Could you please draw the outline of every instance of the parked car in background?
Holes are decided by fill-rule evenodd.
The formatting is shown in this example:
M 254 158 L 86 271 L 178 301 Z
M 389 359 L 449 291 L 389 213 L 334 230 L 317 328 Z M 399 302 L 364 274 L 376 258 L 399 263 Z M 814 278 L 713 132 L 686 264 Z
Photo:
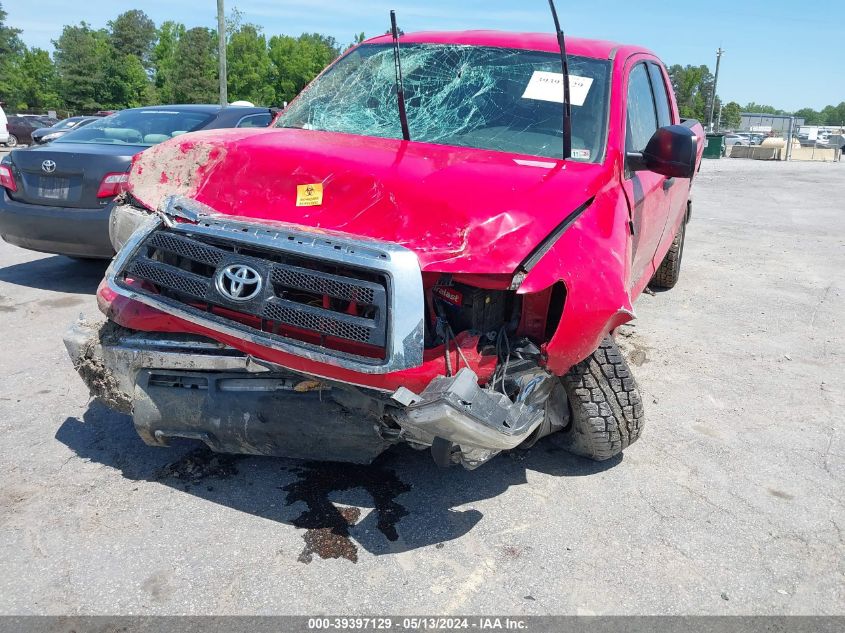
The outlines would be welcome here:
M 724 138 L 724 142 L 725 146 L 742 145 L 749 145 L 749 140 L 741 135 L 734 133 L 727 133 Z
M 7 118 L 2 106 L 0 103 L 0 144 L 7 145 L 9 138 L 7 127 Z
M 43 144 L 54 140 L 61 137 L 75 129 L 81 128 L 102 118 L 98 116 L 74 116 L 60 121 L 51 127 L 42 127 L 32 132 L 31 137 L 34 144 Z
M 110 258 L 113 254 L 108 228 L 110 204 L 123 189 L 132 158 L 150 146 L 195 130 L 237 127 L 267 127 L 274 116 L 268 108 L 222 107 L 218 105 L 167 105 L 124 110 L 69 132 L 52 142 L 25 150 L 14 150 L 0 161 L 0 235 L 7 242 L 33 250 L 87 258 Z
M 58 123 L 59 119 L 48 115 L 34 114 L 20 114 L 19 112 L 18 116 L 37 122 L 39 124 L 38 127 L 50 127 Z
M 32 143 L 32 133 L 37 129 L 44 127 L 43 123 L 33 117 L 27 117 L 16 115 L 8 116 L 7 128 L 9 136 L 5 144 L 10 147 L 15 147 L 19 145 L 27 145 Z
M 751 134 L 749 138 L 750 145 L 760 146 L 766 137 L 762 134 Z

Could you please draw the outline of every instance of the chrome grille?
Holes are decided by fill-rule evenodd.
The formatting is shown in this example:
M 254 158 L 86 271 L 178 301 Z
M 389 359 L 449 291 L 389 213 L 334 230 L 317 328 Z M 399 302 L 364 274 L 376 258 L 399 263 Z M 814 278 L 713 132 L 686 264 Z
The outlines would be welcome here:
M 256 330 L 267 336 L 297 340 L 328 349 L 343 349 L 343 342 L 369 346 L 363 356 L 377 359 L 387 344 L 388 278 L 383 272 L 241 244 L 231 239 L 212 239 L 182 231 L 177 235 L 170 229 L 160 229 L 150 233 L 116 276 L 117 283 L 136 293 L 146 294 L 170 305 L 247 330 Z M 221 292 L 216 280 L 223 269 L 234 264 L 245 264 L 257 271 L 264 281 L 261 292 L 249 301 L 234 301 Z
M 423 362 L 425 302 L 419 259 L 411 250 L 398 244 L 296 226 L 273 220 L 253 221 L 227 216 L 193 199 L 171 195 L 160 202 L 161 213 L 144 218 L 116 256 L 106 273 L 106 286 L 116 296 L 131 300 L 127 307 L 140 303 L 181 320 L 186 331 L 225 336 L 228 344 L 237 339 L 267 351 L 259 356 L 268 361 L 287 363 L 284 357 L 274 357 L 272 351 L 299 356 L 313 362 L 367 375 L 385 374 L 417 367 Z M 354 337 L 346 340 L 323 332 L 292 327 L 268 318 L 264 311 L 266 300 L 291 301 L 297 315 L 307 306 L 323 317 L 368 329 L 370 345 L 362 345 L 353 338 L 361 335 L 360 329 L 345 330 L 334 324 L 321 328 Z M 215 293 L 215 276 L 224 266 L 247 263 L 262 274 L 264 294 L 256 295 L 255 302 L 237 306 L 226 304 Z M 186 286 L 176 290 L 130 274 L 132 263 L 152 265 L 155 272 L 167 271 L 185 278 L 200 278 L 208 290 L 203 298 L 193 297 Z M 368 290 L 372 290 L 372 304 L 353 303 L 347 286 L 325 285 L 328 278 L 352 286 L 357 299 L 369 299 Z M 287 274 L 273 278 L 274 270 L 306 271 L 306 278 Z M 123 204 L 113 212 L 138 214 L 137 209 Z M 272 314 L 281 318 L 288 318 L 286 311 Z M 377 346 L 371 345 L 374 340 L 383 341 Z
M 272 282 L 287 287 L 328 295 L 335 298 L 366 304 L 372 304 L 374 300 L 374 289 L 364 286 L 356 285 L 339 280 L 328 275 L 320 275 L 315 272 L 292 267 L 285 268 L 274 268 L 272 272 Z
M 183 255 L 193 260 L 215 266 L 220 263 L 225 253 L 218 249 L 205 246 L 198 242 L 178 236 L 166 233 L 162 231 L 158 231 L 152 235 L 148 242 L 150 246 L 166 250 L 175 254 Z
M 344 320 L 344 315 L 330 316 L 322 314 L 326 311 L 295 305 L 286 305 L 287 302 L 271 301 L 266 304 L 264 310 L 265 318 L 296 327 L 361 343 L 368 343 L 370 336 L 369 328 L 365 325 L 360 325 L 350 322 L 353 317 L 348 317 Z
M 134 278 L 144 279 L 160 286 L 166 287 L 191 296 L 202 299 L 207 295 L 209 284 L 181 271 L 177 272 L 148 260 L 136 260 L 129 266 L 127 274 Z

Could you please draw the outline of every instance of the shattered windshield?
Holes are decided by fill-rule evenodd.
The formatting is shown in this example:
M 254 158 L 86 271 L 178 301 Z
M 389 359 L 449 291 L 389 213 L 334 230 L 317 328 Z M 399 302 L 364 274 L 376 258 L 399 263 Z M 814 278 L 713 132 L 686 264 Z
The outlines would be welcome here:
M 400 52 L 411 140 L 555 158 L 562 157 L 562 78 L 559 54 L 511 49 L 444 44 L 401 44 Z M 393 50 L 391 44 L 362 45 L 337 62 L 303 92 L 282 114 L 276 127 L 292 127 L 399 139 L 402 135 L 397 104 Z M 570 56 L 569 64 L 572 111 L 572 158 L 587 162 L 599 162 L 604 155 L 610 67 L 608 61 Z

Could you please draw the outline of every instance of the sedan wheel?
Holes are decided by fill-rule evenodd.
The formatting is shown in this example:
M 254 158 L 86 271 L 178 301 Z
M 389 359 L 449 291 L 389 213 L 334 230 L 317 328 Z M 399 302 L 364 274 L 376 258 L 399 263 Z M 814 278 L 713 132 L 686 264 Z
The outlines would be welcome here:
M 9 147 L 16 147 L 18 144 L 18 139 L 13 135 L 9 135 L 9 138 L 6 144 Z

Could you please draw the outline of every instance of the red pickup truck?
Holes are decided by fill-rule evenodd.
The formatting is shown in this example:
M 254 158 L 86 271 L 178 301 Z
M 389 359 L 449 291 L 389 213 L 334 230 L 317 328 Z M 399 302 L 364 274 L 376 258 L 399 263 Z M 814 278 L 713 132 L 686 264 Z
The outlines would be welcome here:
M 640 47 L 579 39 L 567 40 L 570 115 L 564 105 L 562 52 L 554 35 L 477 32 L 422 32 L 401 36 L 398 56 L 390 35 L 371 39 L 334 61 L 266 130 L 216 130 L 187 134 L 149 149 L 134 159 L 126 193 L 112 215 L 111 236 L 118 253 L 98 291 L 98 301 L 109 322 L 97 327 L 81 321 L 66 336 L 68 351 L 93 394 L 112 407 L 132 414 L 137 431 L 150 444 L 163 445 L 176 436 L 201 440 L 216 451 L 367 463 L 397 442 L 430 451 L 438 464 L 475 468 L 499 452 L 527 446 L 552 433 L 573 452 L 599 460 L 611 458 L 640 437 L 644 410 L 633 375 L 613 341 L 614 330 L 634 317 L 633 302 L 648 284 L 670 289 L 678 279 L 692 184 L 703 150 L 703 130 L 697 122 L 680 120 L 666 69 L 654 54 Z M 403 86 L 404 104 L 397 104 L 397 86 Z

